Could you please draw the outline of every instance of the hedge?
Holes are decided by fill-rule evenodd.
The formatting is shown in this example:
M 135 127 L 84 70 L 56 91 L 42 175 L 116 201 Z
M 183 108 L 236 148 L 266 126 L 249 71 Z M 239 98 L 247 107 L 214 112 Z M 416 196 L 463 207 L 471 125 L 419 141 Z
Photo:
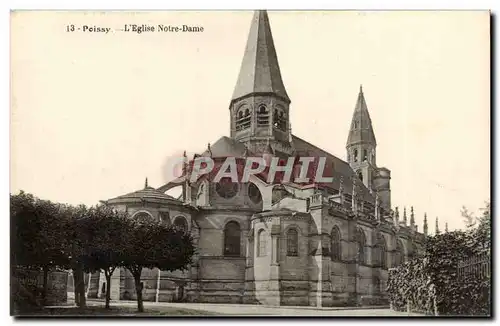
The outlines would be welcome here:
M 456 231 L 426 238 L 425 255 L 413 259 L 390 271 L 387 290 L 391 305 L 396 310 L 406 310 L 409 303 L 411 310 L 431 315 L 437 313 L 441 315 L 490 315 L 490 280 L 477 278 L 472 276 L 458 277 L 458 262 L 478 253 L 479 248 L 473 232 Z

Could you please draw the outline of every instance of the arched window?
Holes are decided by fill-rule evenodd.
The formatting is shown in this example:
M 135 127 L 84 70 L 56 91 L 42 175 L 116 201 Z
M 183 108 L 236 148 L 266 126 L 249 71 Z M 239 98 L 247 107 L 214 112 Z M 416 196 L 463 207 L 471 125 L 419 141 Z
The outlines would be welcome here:
M 298 233 L 296 229 L 290 229 L 287 233 L 286 237 L 287 241 L 287 256 L 298 256 Z
M 361 170 L 358 170 L 357 173 L 358 177 L 362 182 L 363 180 L 363 175 Z
M 242 108 L 240 108 L 237 114 L 236 121 L 236 129 L 237 131 L 246 129 L 250 128 L 251 123 L 251 119 L 250 115 L 249 110 L 245 104 Z
M 359 124 L 358 120 L 355 120 L 354 123 L 354 129 L 358 129 L 359 125 Z
M 257 254 L 259 257 L 266 256 L 267 254 L 267 234 L 265 230 L 263 229 L 261 229 L 258 233 L 258 250 Z
M 367 149 L 364 149 L 363 152 L 363 161 L 367 161 L 368 159 L 368 153 Z
M 224 230 L 224 256 L 240 256 L 240 246 L 241 232 L 239 223 L 234 221 L 230 221 L 232 222 L 227 223 Z
M 174 220 L 174 221 L 173 225 L 178 228 L 186 232 L 188 231 L 188 224 L 186 219 L 182 216 L 177 216 Z
M 331 257 L 332 261 L 340 261 L 341 259 L 341 241 L 340 232 L 337 226 L 332 229 L 331 236 Z
M 170 225 L 170 216 L 169 212 L 162 212 L 161 211 L 160 216 L 162 223 L 167 224 L 165 225 Z
M 264 126 L 269 124 L 269 112 L 266 107 L 265 105 L 261 105 L 258 107 L 257 116 L 257 125 L 260 126 Z
M 356 236 L 357 248 L 357 252 L 358 264 L 366 264 L 365 254 L 365 250 L 366 240 L 364 233 L 360 228 L 358 228 Z
M 137 213 L 133 215 L 133 219 L 134 218 L 139 221 L 149 221 L 153 220 L 153 218 L 151 214 L 147 212 L 143 211 L 139 212 L 137 212 Z
M 353 160 L 354 162 L 358 162 L 358 151 L 356 148 L 353 153 L 353 157 L 354 155 Z

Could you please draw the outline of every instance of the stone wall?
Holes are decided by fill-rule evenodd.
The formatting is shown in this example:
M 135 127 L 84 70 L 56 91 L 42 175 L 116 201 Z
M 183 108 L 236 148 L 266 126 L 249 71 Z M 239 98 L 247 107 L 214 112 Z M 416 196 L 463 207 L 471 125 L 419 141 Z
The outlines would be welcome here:
M 64 271 L 52 271 L 48 273 L 48 279 L 45 305 L 61 305 L 67 303 L 68 276 L 68 272 Z M 43 291 L 43 271 L 22 270 L 18 270 L 14 275 L 18 283 L 17 284 L 32 293 L 35 298 L 41 299 Z M 13 294 L 14 297 L 17 294 Z

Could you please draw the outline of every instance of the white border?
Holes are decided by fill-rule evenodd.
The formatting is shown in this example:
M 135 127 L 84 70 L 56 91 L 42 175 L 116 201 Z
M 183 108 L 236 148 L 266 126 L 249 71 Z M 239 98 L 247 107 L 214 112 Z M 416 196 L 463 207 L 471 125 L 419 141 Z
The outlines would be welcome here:
M 10 154 L 9 147 L 9 132 L 10 110 L 9 100 L 10 94 L 9 33 L 9 10 L 14 9 L 25 9 L 76 10 L 80 9 L 115 10 L 148 10 L 171 9 L 200 10 L 207 9 L 214 10 L 245 9 L 320 10 L 333 9 L 382 10 L 449 9 L 459 9 L 463 10 L 480 9 L 491 9 L 493 13 L 499 13 L 500 1 L 496 0 L 472 0 L 468 1 L 452 0 L 447 1 L 429 0 L 414 0 L 410 1 L 396 0 L 377 1 L 373 0 L 356 0 L 344 1 L 336 0 L 324 1 L 312 0 L 304 1 L 290 0 L 281 2 L 268 0 L 236 1 L 219 1 L 187 0 L 167 3 L 148 0 L 134 1 L 125 0 L 117 2 L 99 0 L 75 1 L 60 0 L 46 1 L 17 1 L 7 0 L 2 2 L 1 29 L 0 33 L 2 44 L 7 45 L 2 55 L 2 84 L 2 100 L 3 106 L 0 130 L 2 137 L 0 143 L 1 151 L 7 158 Z M 9 205 L 8 198 L 9 188 L 7 180 L 9 180 L 9 162 L 5 159 L 1 161 L 2 166 L 1 183 L 3 192 L 0 203 L 3 214 L 1 220 L 3 224 L 2 230 L 6 233 L 10 230 L 9 223 Z M 4 312 L 1 324 L 4 325 L 13 323 L 9 310 L 10 300 L 8 280 L 9 276 L 9 267 L 1 269 L 3 283 L 0 290 Z M 6 240 L 10 237 L 5 233 L 2 249 L 2 260 L 8 264 L 10 243 Z M 331 323 L 338 323 L 342 324 L 346 321 L 322 319 L 317 319 Z M 288 322 L 288 320 L 277 321 L 279 320 L 267 321 L 259 320 L 260 323 Z M 170 325 L 177 324 L 177 320 L 166 320 Z M 107 324 L 117 324 L 121 321 L 106 321 Z M 144 320 L 136 320 L 134 324 L 144 323 Z M 309 321 L 301 318 L 298 322 L 303 323 Z M 43 322 L 52 324 L 54 320 L 48 320 Z M 363 320 L 352 321 L 358 323 L 367 322 Z M 383 318 L 377 322 L 384 322 Z M 492 199 L 494 204 L 497 198 Z M 498 32 L 494 33 L 498 36 Z

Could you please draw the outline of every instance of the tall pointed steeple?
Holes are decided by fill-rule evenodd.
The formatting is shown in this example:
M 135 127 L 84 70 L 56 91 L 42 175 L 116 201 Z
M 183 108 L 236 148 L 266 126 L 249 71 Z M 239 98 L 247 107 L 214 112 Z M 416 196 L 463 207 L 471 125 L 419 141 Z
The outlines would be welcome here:
M 254 14 L 239 75 L 236 86 L 233 93 L 232 100 L 236 100 L 251 94 L 273 94 L 288 103 L 291 103 L 283 83 L 277 57 L 270 26 L 268 15 L 265 10 L 257 10 Z
M 370 144 L 376 147 L 376 140 L 371 120 L 364 95 L 362 86 L 361 84 L 352 120 L 350 131 L 348 137 L 347 143 L 347 147 L 357 144 L 362 143 Z

